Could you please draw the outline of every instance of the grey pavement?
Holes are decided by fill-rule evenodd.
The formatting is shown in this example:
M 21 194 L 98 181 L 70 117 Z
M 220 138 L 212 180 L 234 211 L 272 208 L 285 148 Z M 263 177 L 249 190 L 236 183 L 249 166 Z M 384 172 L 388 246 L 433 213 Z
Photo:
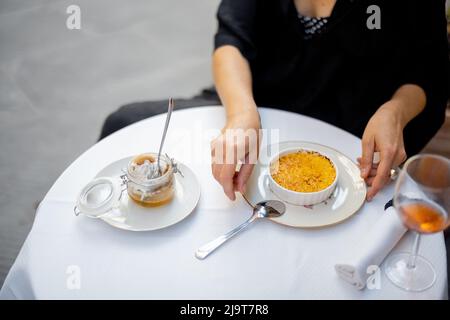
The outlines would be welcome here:
M 72 161 L 96 141 L 104 118 L 122 104 L 137 101 L 168 98 L 168 96 L 189 97 L 212 83 L 210 71 L 210 58 L 213 46 L 212 38 L 216 27 L 215 13 L 219 0 L 23 0 L 0 0 L 0 286 L 4 279 L 31 227 L 37 203 L 42 199 L 55 180 Z M 81 7 L 81 30 L 67 30 L 66 25 L 66 9 L 71 3 Z

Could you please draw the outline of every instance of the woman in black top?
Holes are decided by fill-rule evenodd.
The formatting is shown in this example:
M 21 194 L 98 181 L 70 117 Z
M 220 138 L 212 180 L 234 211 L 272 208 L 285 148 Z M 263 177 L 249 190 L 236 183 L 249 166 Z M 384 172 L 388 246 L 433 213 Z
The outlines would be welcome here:
M 419 152 L 438 130 L 444 121 L 447 96 L 447 43 L 445 5 L 443 0 L 228 0 L 222 0 L 218 12 L 219 27 L 215 39 L 213 66 L 216 88 L 227 113 L 226 129 L 256 130 L 260 128 L 257 106 L 281 108 L 321 119 L 362 137 L 361 175 L 371 187 L 368 193 L 368 201 L 387 183 L 391 169 L 404 161 L 409 156 Z M 252 171 L 254 164 L 246 163 L 235 174 L 235 163 L 223 164 L 223 159 L 214 159 L 212 166 L 213 175 L 219 182 L 230 199 L 235 199 L 235 191 L 244 192 L 246 182 Z M 249 151 L 250 145 L 238 146 L 223 134 L 212 143 L 212 154 L 218 147 L 245 148 Z M 381 159 L 378 167 L 372 167 L 373 153 L 379 150 Z

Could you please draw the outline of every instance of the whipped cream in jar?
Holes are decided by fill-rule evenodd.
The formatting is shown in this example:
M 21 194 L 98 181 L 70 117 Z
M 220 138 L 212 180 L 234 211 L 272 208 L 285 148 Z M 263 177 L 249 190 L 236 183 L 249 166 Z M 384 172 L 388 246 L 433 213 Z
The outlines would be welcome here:
M 175 192 L 175 179 L 174 174 L 177 172 L 176 165 L 167 155 L 160 155 L 159 170 L 157 162 L 158 153 L 146 153 L 135 156 L 129 163 L 126 170 L 127 184 L 127 192 L 130 198 L 138 204 L 147 207 L 152 207 L 162 205 L 171 201 Z

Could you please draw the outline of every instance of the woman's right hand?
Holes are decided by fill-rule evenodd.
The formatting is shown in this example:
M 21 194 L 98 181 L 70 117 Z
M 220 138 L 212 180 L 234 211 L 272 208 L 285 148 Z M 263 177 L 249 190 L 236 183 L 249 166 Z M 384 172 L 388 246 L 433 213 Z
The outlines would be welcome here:
M 259 115 L 257 111 L 246 112 L 233 116 L 228 116 L 226 125 L 222 130 L 220 135 L 211 142 L 212 170 L 213 175 L 223 188 L 224 192 L 231 200 L 236 200 L 235 192 L 245 193 L 246 185 L 258 157 L 261 128 Z M 237 173 L 236 168 L 239 163 L 242 165 Z

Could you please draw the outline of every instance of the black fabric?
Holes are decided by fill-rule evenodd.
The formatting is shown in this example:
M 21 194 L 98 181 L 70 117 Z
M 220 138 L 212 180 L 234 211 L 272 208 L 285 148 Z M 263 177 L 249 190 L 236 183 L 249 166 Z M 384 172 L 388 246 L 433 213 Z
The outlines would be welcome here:
M 161 100 L 157 101 L 152 101 L 138 102 L 125 105 L 109 115 L 105 121 L 102 128 L 99 140 L 123 128 L 136 122 L 167 111 L 168 100 Z M 175 106 L 175 110 L 185 109 L 185 108 L 202 106 L 219 105 L 220 101 L 214 88 L 206 88 L 198 95 L 189 99 L 174 99 Z
M 447 97 L 447 66 L 448 62 L 445 9 L 445 0 L 337 0 L 325 31 L 312 39 L 304 40 L 293 0 L 222 0 L 217 13 L 219 25 L 215 38 L 215 48 L 230 45 L 237 47 L 250 64 L 253 78 L 253 91 L 257 105 L 285 109 L 324 120 L 361 137 L 369 119 L 382 104 L 390 99 L 395 91 L 403 84 L 417 84 L 426 91 L 427 103 L 425 110 L 405 128 L 405 143 L 408 156 L 419 152 L 443 124 Z M 368 17 L 367 8 L 371 5 L 377 5 L 381 10 L 381 29 L 370 30 L 366 25 Z

